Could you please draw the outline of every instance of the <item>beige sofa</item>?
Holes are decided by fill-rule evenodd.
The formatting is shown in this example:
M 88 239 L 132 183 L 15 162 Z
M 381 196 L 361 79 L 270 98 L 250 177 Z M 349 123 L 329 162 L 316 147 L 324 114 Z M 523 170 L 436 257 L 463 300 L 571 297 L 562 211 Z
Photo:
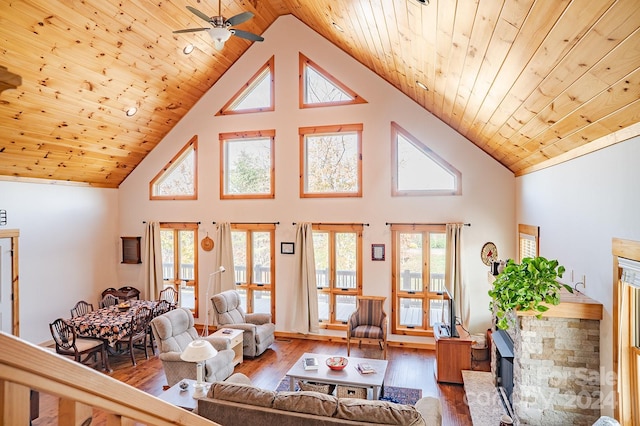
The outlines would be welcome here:
M 251 385 L 250 379 L 238 372 L 224 382 L 213 382 L 207 396 L 198 401 L 198 414 L 222 425 L 266 425 L 291 426 L 364 425 L 368 424 L 441 426 L 441 405 L 439 399 L 432 397 L 423 397 L 414 406 L 381 401 L 375 401 L 352 398 L 338 398 L 332 395 L 309 391 L 292 392 L 286 391 L 279 392 L 261 389 Z

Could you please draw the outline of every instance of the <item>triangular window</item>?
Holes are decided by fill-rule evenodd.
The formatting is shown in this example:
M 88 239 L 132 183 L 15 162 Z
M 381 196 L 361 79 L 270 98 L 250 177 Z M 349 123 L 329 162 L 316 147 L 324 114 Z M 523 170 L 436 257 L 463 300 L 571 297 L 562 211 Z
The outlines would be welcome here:
M 328 106 L 367 103 L 365 100 L 301 53 L 299 54 L 300 70 L 300 108 L 304 108 Z
M 396 123 L 392 121 L 392 144 L 393 148 L 392 155 L 392 195 L 396 196 L 417 195 L 461 195 L 461 173 L 421 142 L 407 132 Z
M 226 115 L 270 111 L 274 111 L 274 57 L 271 58 L 222 108 L 216 115 Z
M 150 199 L 168 199 L 172 200 L 183 199 L 197 199 L 197 155 L 197 134 L 181 150 L 152 180 L 150 184 Z

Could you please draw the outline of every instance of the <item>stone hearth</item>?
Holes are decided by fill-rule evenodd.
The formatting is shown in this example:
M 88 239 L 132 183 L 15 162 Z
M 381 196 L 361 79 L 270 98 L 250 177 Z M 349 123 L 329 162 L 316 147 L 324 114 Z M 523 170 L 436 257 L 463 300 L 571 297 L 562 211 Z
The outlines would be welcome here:
M 600 417 L 600 379 L 599 375 L 600 363 L 600 321 L 596 319 L 545 317 L 538 319 L 532 316 L 517 316 L 516 325 L 508 330 L 514 344 L 512 409 L 519 425 L 591 425 Z M 494 343 L 492 350 L 492 372 L 496 378 L 496 348 Z

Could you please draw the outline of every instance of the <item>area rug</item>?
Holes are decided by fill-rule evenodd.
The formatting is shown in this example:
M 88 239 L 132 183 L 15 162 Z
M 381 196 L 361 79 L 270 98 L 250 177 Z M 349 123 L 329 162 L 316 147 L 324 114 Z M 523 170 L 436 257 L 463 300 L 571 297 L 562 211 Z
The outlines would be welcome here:
M 478 371 L 462 370 L 465 394 L 472 420 L 474 426 L 494 426 L 500 424 L 500 418 L 506 412 L 500 398 L 493 381 L 492 373 Z
M 384 385 L 384 395 L 379 399 L 403 404 L 414 405 L 422 396 L 422 390 L 410 388 L 390 386 Z M 289 377 L 284 376 L 275 390 L 278 391 L 289 391 Z M 295 391 L 299 390 L 298 384 L 296 382 Z

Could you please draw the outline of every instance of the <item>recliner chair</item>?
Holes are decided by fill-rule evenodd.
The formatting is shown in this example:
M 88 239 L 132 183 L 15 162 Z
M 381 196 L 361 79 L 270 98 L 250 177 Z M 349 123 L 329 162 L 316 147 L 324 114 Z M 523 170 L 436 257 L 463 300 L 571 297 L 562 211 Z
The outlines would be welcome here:
M 228 290 L 212 296 L 211 300 L 217 317 L 218 325 L 228 328 L 240 329 L 244 331 L 243 336 L 243 355 L 249 357 L 255 357 L 263 353 L 274 341 L 275 326 L 271 321 L 271 314 L 259 313 L 246 314 L 240 304 L 240 296 L 238 292 L 234 290 Z
M 172 386 L 185 378 L 196 380 L 196 363 L 184 361 L 180 358 L 182 351 L 194 340 L 203 339 L 209 341 L 218 352 L 216 356 L 205 361 L 204 381 L 208 382 L 221 381 L 232 375 L 234 368 L 233 358 L 235 354 L 231 348 L 228 339 L 212 336 L 200 337 L 194 326 L 194 316 L 188 308 L 176 308 L 156 317 L 151 322 L 151 327 L 158 347 L 159 357 L 162 362 L 168 384 Z

